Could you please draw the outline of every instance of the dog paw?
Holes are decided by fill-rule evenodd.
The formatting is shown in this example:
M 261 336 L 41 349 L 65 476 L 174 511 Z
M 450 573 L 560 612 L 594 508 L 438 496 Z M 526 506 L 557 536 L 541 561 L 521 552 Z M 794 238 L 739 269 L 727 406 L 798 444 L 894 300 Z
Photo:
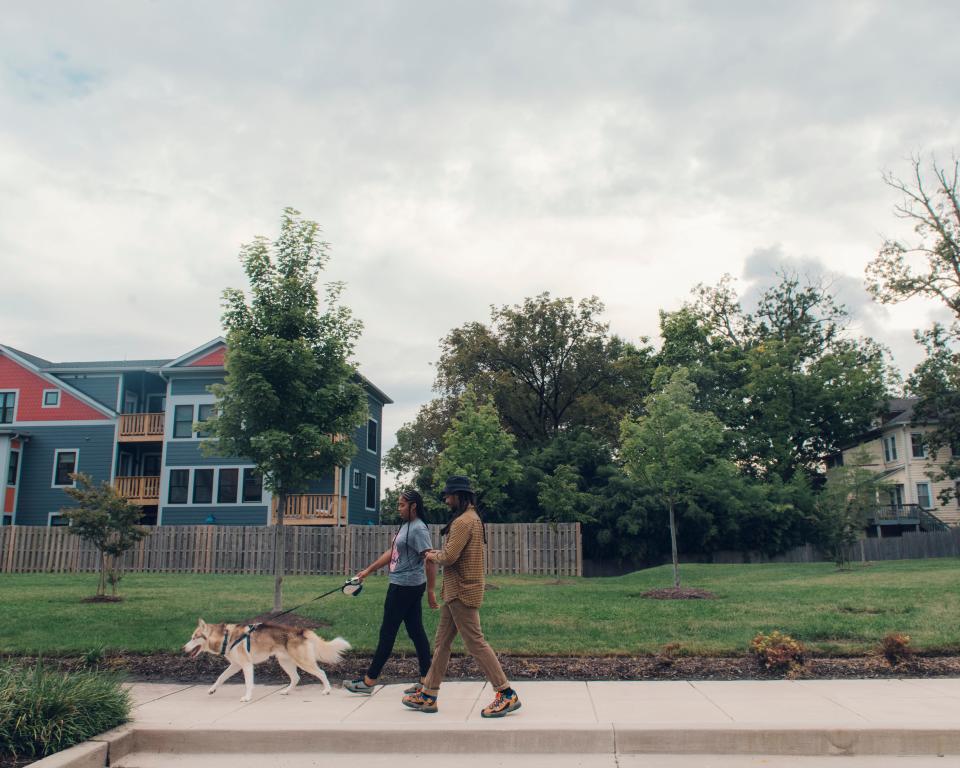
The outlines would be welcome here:
M 279 695 L 287 695 L 290 693 L 290 689 L 288 688 L 284 689 L 279 692 Z
M 214 685 L 207 690 L 208 695 L 213 695 L 216 691 L 217 689 Z
M 251 701 L 252 696 L 245 696 L 241 697 L 240 701 L 244 703 Z
M 329 688 L 325 688 L 321 693 L 321 695 L 330 695 L 331 691 L 331 688 L 327 687 Z

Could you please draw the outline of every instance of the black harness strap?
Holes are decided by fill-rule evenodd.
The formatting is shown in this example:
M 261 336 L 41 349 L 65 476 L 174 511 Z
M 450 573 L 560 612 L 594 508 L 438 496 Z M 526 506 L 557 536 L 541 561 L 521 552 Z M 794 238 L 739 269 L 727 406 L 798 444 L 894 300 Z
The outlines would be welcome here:
M 229 632 L 225 630 L 223 640 L 221 645 L 220 654 L 218 655 L 225 656 L 227 649 L 227 645 L 229 638 Z
M 251 647 L 251 634 L 255 631 L 260 628 L 261 624 L 257 624 L 247 625 L 247 631 L 235 640 L 230 646 L 229 651 L 245 640 L 246 642 L 246 649 L 249 654 Z

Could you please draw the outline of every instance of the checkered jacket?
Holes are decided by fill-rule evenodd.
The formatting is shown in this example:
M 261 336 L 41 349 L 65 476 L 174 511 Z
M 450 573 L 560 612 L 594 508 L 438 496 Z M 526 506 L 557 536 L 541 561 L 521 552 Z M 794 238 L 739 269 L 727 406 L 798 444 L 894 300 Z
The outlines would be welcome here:
M 460 515 L 452 521 L 445 543 L 437 559 L 437 563 L 443 566 L 442 600 L 446 603 L 458 598 L 466 606 L 479 608 L 483 602 L 485 574 L 485 549 L 482 524 L 475 508 L 470 506 Z

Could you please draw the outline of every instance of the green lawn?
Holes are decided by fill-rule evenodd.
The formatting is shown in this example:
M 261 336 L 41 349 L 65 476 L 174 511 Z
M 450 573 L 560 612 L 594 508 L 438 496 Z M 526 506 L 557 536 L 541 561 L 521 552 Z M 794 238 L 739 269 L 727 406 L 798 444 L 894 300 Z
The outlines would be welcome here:
M 709 601 L 658 601 L 639 598 L 643 590 L 670 585 L 670 567 L 656 568 L 616 578 L 567 580 L 559 585 L 540 577 L 492 577 L 498 589 L 488 592 L 481 616 L 488 639 L 497 651 L 533 655 L 605 655 L 651 653 L 674 641 L 693 654 L 742 654 L 757 631 L 784 630 L 820 653 L 857 653 L 872 649 L 887 631 L 908 632 L 917 650 L 960 651 L 960 561 L 951 558 L 855 565 L 846 573 L 829 564 L 725 565 L 687 565 L 682 568 L 684 585 L 712 590 L 720 599 Z M 79 600 L 94 591 L 96 575 L 0 574 L 0 605 L 4 606 L 0 634 L 0 653 L 70 653 L 98 649 L 123 649 L 140 652 L 177 650 L 188 638 L 199 615 L 208 621 L 235 621 L 270 609 L 272 577 L 130 574 L 122 582 L 125 601 L 119 604 L 84 604 Z M 359 652 L 372 652 L 377 635 L 387 579 L 370 578 L 362 594 L 354 599 L 337 593 L 303 609 L 301 613 L 330 623 L 320 634 L 345 636 Z M 291 606 L 343 582 L 337 577 L 293 577 L 286 579 L 285 604 Z M 427 611 L 428 632 L 432 634 L 437 614 Z M 401 629 L 398 648 L 413 650 Z

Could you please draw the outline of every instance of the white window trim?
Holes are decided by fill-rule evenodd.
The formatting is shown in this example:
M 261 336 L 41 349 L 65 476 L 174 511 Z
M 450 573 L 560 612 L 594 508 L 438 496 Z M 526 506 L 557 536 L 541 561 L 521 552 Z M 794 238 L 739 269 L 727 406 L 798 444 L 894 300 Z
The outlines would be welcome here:
M 352 470 L 352 478 L 351 482 L 354 489 L 361 490 L 361 479 L 362 473 L 357 469 Z
M 376 476 L 369 473 L 365 475 L 367 480 L 373 479 L 375 484 L 375 494 L 374 505 L 373 507 L 367 506 L 367 489 L 368 483 L 365 483 L 363 488 L 364 494 L 364 509 L 367 511 L 376 511 L 376 504 L 378 500 L 378 480 Z
M 921 433 L 912 432 L 910 435 L 910 455 L 912 459 L 928 459 L 928 451 L 926 443 L 923 440 L 924 435 Z M 915 436 L 920 438 L 922 455 L 918 456 L 915 455 L 913 449 L 913 439 Z
M 170 441 L 180 441 L 196 439 L 196 434 L 193 430 L 194 419 L 197 411 L 196 403 L 191 402 L 189 403 L 176 403 L 171 410 L 171 418 Z M 187 436 L 177 436 L 175 433 L 177 423 L 176 418 L 176 412 L 178 408 L 185 407 L 191 407 L 191 417 L 190 421 L 191 427 L 191 433 Z
M 61 389 L 44 389 L 42 392 L 41 407 L 45 409 L 53 409 L 60 408 L 62 399 Z M 55 404 L 49 404 L 46 402 L 48 393 L 55 393 L 57 396 Z
M 12 424 L 18 422 L 17 414 L 21 401 L 19 389 L 5 388 L 0 390 L 0 394 L 14 394 L 14 401 L 12 421 L 10 422 L 0 422 L 0 424 Z
M 380 438 L 379 421 L 369 416 L 367 426 L 365 437 L 365 442 L 366 450 L 370 453 L 377 455 L 380 447 Z M 370 449 L 369 444 L 369 423 L 372 422 L 376 425 L 376 431 L 377 449 Z
M 933 509 L 933 490 L 932 483 L 928 480 L 924 481 L 917 481 L 915 484 L 915 488 L 917 499 L 917 504 L 923 509 Z M 920 486 L 927 486 L 927 497 L 929 506 L 923 506 L 921 502 L 920 493 Z
M 216 398 L 212 395 L 181 395 L 171 396 L 166 397 L 164 410 L 166 423 L 165 430 L 168 440 L 180 443 L 209 441 L 209 437 L 201 438 L 193 428 L 197 423 L 197 418 L 200 405 L 216 405 Z M 191 421 L 192 430 L 189 437 L 175 437 L 174 433 L 176 408 L 180 406 L 192 406 L 193 410 Z
M 75 464 L 73 473 L 79 473 L 79 457 L 80 453 L 79 449 L 73 448 L 60 448 L 55 450 L 54 453 L 51 483 L 51 488 L 65 488 L 76 487 L 76 481 L 70 484 L 60 485 L 56 483 L 56 479 L 58 463 L 58 456 L 62 453 L 75 453 Z
M 261 482 L 261 499 L 257 501 L 243 501 L 243 474 L 246 469 L 254 470 L 256 465 L 248 465 L 202 466 L 181 466 L 165 467 L 161 475 L 165 488 L 161 488 L 162 497 L 161 506 L 166 506 L 178 509 L 183 508 L 205 508 L 209 507 L 228 508 L 245 506 L 252 507 L 267 505 L 270 503 L 266 489 Z M 218 494 L 221 470 L 238 470 L 237 493 L 236 500 L 232 502 L 218 502 Z M 211 498 L 211 502 L 193 502 L 196 470 L 213 470 L 213 482 Z M 173 471 L 188 471 L 187 494 L 187 501 L 183 503 L 169 502 L 170 478 Z
M 899 458 L 897 447 L 896 434 L 892 434 L 883 437 L 882 439 L 884 455 L 884 462 L 888 464 L 898 462 Z M 889 452 L 890 458 L 887 457 Z M 888 445 L 890 449 L 888 452 Z
M 69 527 L 70 523 L 68 521 L 67 526 L 53 526 L 52 521 L 54 517 L 64 517 L 62 512 L 49 512 L 48 515 L 48 520 L 47 527 Z

